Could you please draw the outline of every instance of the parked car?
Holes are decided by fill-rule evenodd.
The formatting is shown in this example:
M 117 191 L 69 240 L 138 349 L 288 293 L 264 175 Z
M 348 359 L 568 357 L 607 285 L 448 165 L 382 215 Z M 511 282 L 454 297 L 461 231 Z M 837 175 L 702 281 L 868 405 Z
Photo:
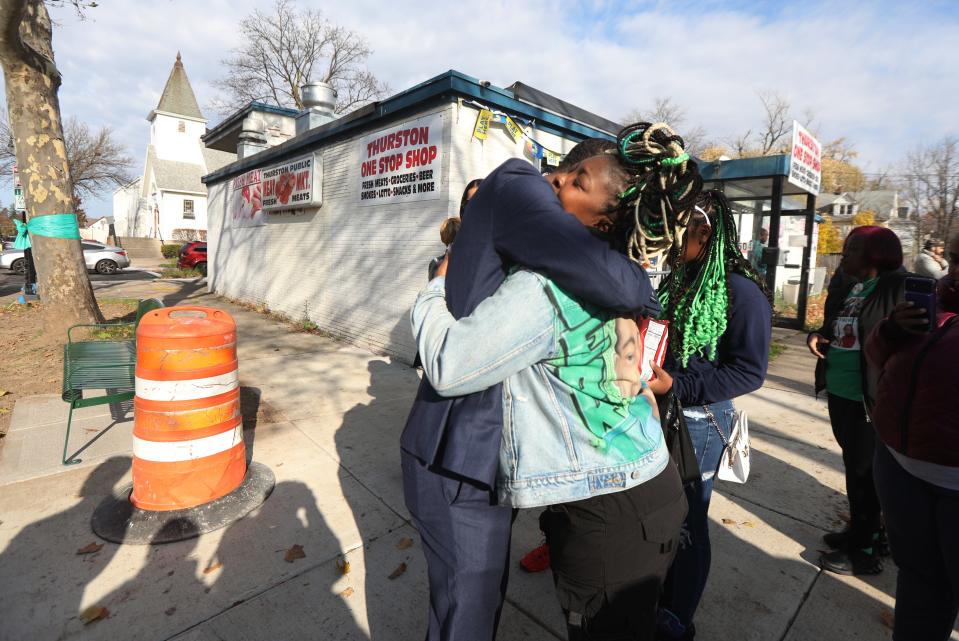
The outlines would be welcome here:
M 8 237 L 4 236 L 0 238 L 0 251 L 9 250 L 14 248 L 15 237 Z
M 180 250 L 177 266 L 182 269 L 195 269 L 205 276 L 207 273 L 207 243 L 203 241 L 193 241 L 183 245 Z
M 81 245 L 86 266 L 88 270 L 94 270 L 101 274 L 108 275 L 115 274 L 121 269 L 130 266 L 130 260 L 126 252 L 121 248 L 85 241 Z M 0 268 L 9 269 L 19 274 L 24 274 L 26 269 L 26 261 L 23 250 L 8 250 L 0 253 Z

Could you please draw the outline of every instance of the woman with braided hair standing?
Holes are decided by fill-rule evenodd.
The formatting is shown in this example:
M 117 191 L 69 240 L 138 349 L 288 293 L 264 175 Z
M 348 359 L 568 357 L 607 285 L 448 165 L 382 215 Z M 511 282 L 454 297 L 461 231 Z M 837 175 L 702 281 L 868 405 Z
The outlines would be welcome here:
M 737 229 L 728 202 L 720 191 L 703 192 L 688 213 L 687 227 L 681 243 L 670 248 L 668 261 L 672 270 L 659 287 L 659 298 L 663 308 L 662 318 L 670 320 L 669 351 L 664 368 L 653 366 L 656 377 L 649 384 L 656 395 L 675 394 L 682 406 L 702 477 L 685 486 L 689 509 L 680 546 L 666 582 L 658 620 L 660 640 L 694 639 L 693 619 L 708 578 L 711 556 L 707 515 L 713 482 L 725 444 L 730 437 L 734 413 L 732 399 L 759 389 L 765 379 L 771 335 L 771 302 L 760 277 L 739 250 Z

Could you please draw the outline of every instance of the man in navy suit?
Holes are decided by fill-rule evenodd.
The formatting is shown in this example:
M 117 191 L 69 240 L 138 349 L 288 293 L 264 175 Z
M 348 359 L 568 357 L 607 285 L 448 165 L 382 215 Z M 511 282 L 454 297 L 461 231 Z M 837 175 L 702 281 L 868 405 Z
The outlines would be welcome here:
M 502 385 L 458 398 L 441 398 L 424 376 L 401 439 L 405 502 L 420 533 L 428 566 L 431 602 L 427 641 L 486 641 L 494 639 L 506 589 L 513 510 L 496 504 L 494 489 L 503 424 Z M 483 183 L 468 205 L 468 212 L 453 247 L 446 280 L 447 301 L 451 314 L 458 319 L 468 315 L 500 286 L 512 265 L 518 264 L 542 273 L 576 297 L 615 312 L 656 314 L 659 310 L 649 278 L 641 267 L 618 252 L 563 210 L 552 186 L 527 161 L 515 159 L 502 164 Z

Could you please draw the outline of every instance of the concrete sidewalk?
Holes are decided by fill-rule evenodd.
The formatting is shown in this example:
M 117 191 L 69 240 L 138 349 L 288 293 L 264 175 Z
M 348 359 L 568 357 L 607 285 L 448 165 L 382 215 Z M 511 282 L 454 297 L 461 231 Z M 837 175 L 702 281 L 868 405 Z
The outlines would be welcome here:
M 98 286 L 101 296 L 160 296 L 168 304 L 186 301 L 225 308 L 238 320 L 241 382 L 249 410 L 259 418 L 245 433 L 255 459 L 270 466 L 278 478 L 275 492 L 260 509 L 225 529 L 193 540 L 160 546 L 119 546 L 97 540 L 88 527 L 93 508 L 113 489 L 129 482 L 130 422 L 121 421 L 85 453 L 82 465 L 66 469 L 58 464 L 66 406 L 55 397 L 35 397 L 18 404 L 0 459 L 0 641 L 62 639 L 175 639 L 182 641 L 306 639 L 403 641 L 422 638 L 427 614 L 425 563 L 403 501 L 397 442 L 418 383 L 418 374 L 407 366 L 316 335 L 291 332 L 289 327 L 205 294 L 200 283 L 160 281 Z M 750 412 L 754 454 L 753 475 L 747 485 L 720 484 L 711 509 L 714 556 L 712 574 L 697 621 L 698 640 L 815 641 L 892 638 L 884 619 L 892 614 L 895 568 L 868 580 L 823 575 L 816 565 L 822 532 L 840 526 L 845 503 L 841 460 L 826 418 L 825 404 L 811 397 L 811 363 L 798 336 L 784 335 L 787 351 L 774 362 L 766 387 L 738 403 Z M 549 573 L 529 574 L 515 568 L 498 638 L 505 641 L 562 639 L 566 636 Z M 521 512 L 514 530 L 513 561 L 540 542 L 535 510 Z M 79 431 L 100 430 L 124 415 L 91 408 Z M 107 617 L 85 625 L 79 614 L 91 606 L 107 608 Z M 301 545 L 307 557 L 287 563 L 283 556 L 292 545 Z M 104 543 L 97 553 L 76 554 L 91 542 Z M 349 561 L 346 575 L 336 566 Z

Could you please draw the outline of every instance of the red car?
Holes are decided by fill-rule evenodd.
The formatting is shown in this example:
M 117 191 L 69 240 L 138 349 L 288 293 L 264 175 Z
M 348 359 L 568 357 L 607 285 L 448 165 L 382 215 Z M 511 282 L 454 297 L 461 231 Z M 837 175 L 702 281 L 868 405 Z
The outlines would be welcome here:
M 207 246 L 206 242 L 200 241 L 195 241 L 184 244 L 180 251 L 177 266 L 182 269 L 195 269 L 205 276 L 207 273 Z

